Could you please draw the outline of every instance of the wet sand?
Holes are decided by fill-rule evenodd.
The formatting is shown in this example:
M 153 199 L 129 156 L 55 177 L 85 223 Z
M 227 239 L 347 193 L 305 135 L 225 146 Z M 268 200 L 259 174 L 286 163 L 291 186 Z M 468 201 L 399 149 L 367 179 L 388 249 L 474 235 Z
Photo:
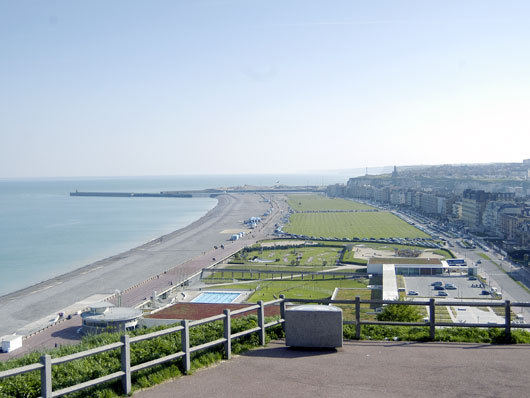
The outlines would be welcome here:
M 57 312 L 73 303 L 95 294 L 113 294 L 117 289 L 124 290 L 187 261 L 212 249 L 214 245 L 227 244 L 230 235 L 221 232 L 232 229 L 244 229 L 243 220 L 253 216 L 260 216 L 269 208 L 260 195 L 251 194 L 218 195 L 218 204 L 204 216 L 190 225 L 123 253 L 96 262 L 71 272 L 4 296 L 0 298 L 0 336 L 15 332 L 26 325 L 52 313 Z M 172 271 L 178 280 L 185 277 L 185 269 L 180 276 L 178 267 Z

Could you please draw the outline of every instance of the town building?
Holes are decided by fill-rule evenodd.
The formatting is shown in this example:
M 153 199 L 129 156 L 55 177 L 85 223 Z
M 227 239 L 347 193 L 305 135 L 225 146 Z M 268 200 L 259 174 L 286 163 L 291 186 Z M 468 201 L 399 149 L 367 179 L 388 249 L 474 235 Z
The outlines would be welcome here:
M 368 260 L 367 269 L 368 274 L 382 275 L 386 265 L 391 264 L 395 267 L 395 275 L 415 276 L 441 275 L 446 273 L 455 272 L 460 272 L 464 271 L 470 275 L 476 275 L 476 267 L 468 267 L 467 262 L 462 259 L 456 259 L 442 260 L 433 258 L 401 257 L 391 257 L 387 258 L 373 257 Z

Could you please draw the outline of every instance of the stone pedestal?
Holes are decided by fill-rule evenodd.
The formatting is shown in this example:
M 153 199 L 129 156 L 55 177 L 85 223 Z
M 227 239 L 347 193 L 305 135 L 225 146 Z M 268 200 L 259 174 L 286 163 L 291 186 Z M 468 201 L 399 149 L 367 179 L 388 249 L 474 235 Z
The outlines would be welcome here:
M 316 347 L 323 348 L 342 347 L 343 335 L 343 325 L 342 310 L 336 306 L 314 305 L 303 305 L 292 307 L 285 310 L 285 325 L 286 345 L 296 347 Z

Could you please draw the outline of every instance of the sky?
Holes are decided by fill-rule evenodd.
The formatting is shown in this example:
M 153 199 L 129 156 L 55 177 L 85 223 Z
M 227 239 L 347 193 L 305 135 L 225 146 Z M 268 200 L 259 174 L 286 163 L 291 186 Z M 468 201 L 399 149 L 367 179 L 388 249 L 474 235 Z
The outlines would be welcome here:
M 293 173 L 394 165 L 508 162 L 519 162 L 530 156 L 530 3 L 526 1 L 454 1 L 254 0 L 48 1 L 0 0 L 0 178 L 87 176 L 121 176 L 209 174 Z

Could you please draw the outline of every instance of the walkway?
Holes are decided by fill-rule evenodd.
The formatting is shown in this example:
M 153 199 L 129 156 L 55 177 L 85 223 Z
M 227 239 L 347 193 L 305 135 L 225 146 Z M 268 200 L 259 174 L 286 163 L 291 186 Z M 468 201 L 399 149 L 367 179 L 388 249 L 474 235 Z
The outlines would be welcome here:
M 381 342 L 347 342 L 340 350 L 307 351 L 286 348 L 281 341 L 272 343 L 266 348 L 257 349 L 215 366 L 135 394 L 134 398 L 199 397 L 233 398 L 242 397 L 379 397 L 522 397 L 528 395 L 528 378 L 527 367 L 530 362 L 530 345 L 502 346 L 475 344 Z

